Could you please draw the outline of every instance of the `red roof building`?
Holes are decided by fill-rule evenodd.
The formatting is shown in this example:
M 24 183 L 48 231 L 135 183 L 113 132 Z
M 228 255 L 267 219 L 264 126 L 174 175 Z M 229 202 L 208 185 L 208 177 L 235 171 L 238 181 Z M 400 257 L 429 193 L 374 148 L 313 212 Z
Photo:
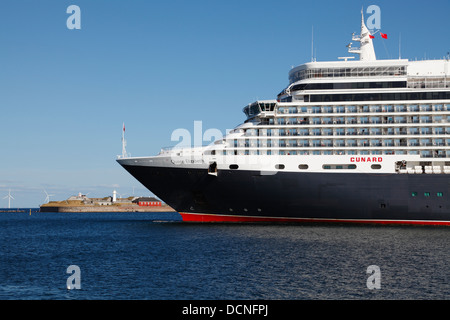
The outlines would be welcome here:
M 138 199 L 137 198 L 138 205 L 141 206 L 160 206 L 162 205 L 161 201 L 153 197 L 142 197 Z

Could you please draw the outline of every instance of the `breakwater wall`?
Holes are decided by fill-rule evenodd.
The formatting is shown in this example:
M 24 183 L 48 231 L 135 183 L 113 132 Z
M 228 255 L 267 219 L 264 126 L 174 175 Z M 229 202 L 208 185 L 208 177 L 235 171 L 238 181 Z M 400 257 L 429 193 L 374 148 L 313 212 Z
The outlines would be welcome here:
M 175 212 L 175 210 L 167 205 L 163 205 L 158 207 L 147 207 L 135 205 L 108 206 L 87 206 L 89 205 L 81 206 L 59 206 L 41 206 L 40 209 L 41 212 Z

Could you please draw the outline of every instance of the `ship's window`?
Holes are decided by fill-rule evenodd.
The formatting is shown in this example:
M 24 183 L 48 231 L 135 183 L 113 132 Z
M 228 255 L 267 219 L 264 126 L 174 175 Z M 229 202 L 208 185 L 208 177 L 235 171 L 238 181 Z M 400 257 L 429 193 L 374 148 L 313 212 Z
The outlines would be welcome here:
M 406 87 L 407 83 L 404 81 L 399 81 L 397 82 L 364 82 L 342 83 L 320 83 L 302 84 L 296 85 L 291 88 L 291 91 L 306 90 L 319 90 L 342 89 L 357 89 L 380 88 L 395 88 Z M 333 77 L 333 69 L 329 69 L 327 70 L 323 69 L 324 72 L 322 74 L 323 77 Z M 344 71 L 338 70 L 335 76 L 341 76 Z
M 425 197 L 429 197 L 430 196 L 430 192 L 425 192 L 424 195 Z
M 443 197 L 443 193 L 441 192 L 437 192 L 437 196 L 439 197 Z
M 279 164 L 275 165 L 275 168 L 278 169 L 284 169 L 285 167 L 285 165 L 283 164 Z
M 229 168 L 234 170 L 239 168 L 240 167 L 236 164 L 231 164 L 229 167 Z
M 304 170 L 308 169 L 310 167 L 306 164 L 300 164 L 298 167 L 299 169 Z
M 375 101 L 398 100 L 441 100 L 450 99 L 450 92 L 409 92 L 407 93 L 372 93 L 350 94 L 324 94 L 310 95 L 309 102 L 332 102 L 355 101 Z
M 288 97 L 283 98 L 279 101 L 282 102 L 292 102 L 292 96 L 288 96 Z
M 376 170 L 381 169 L 381 165 L 379 164 L 374 164 L 370 166 L 372 167 L 371 168 Z
M 411 195 L 413 197 L 415 197 L 419 194 L 416 192 L 412 192 Z

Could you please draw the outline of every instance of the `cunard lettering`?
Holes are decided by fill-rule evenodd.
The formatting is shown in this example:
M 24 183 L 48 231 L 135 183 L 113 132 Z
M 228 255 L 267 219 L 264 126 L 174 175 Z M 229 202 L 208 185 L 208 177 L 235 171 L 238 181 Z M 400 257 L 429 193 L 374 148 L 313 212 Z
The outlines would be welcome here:
M 350 162 L 366 162 L 375 163 L 379 163 L 383 161 L 383 158 L 381 157 L 351 157 L 350 160 Z

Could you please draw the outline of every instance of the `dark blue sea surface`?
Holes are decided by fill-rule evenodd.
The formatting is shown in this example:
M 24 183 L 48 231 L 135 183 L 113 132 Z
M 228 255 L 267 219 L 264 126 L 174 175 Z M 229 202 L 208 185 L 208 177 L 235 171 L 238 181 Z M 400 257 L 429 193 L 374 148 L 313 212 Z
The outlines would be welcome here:
M 274 299 L 293 300 L 364 299 L 450 299 L 450 227 L 330 225 L 310 224 L 209 224 L 183 223 L 178 213 L 0 213 L 0 299 L 96 299 L 103 300 L 116 299 L 209 300 Z M 72 275 L 66 271 L 71 264 L 79 267 L 81 289 L 67 290 L 67 279 Z M 372 274 L 366 271 L 372 265 L 378 266 L 380 289 L 368 289 L 367 280 Z

